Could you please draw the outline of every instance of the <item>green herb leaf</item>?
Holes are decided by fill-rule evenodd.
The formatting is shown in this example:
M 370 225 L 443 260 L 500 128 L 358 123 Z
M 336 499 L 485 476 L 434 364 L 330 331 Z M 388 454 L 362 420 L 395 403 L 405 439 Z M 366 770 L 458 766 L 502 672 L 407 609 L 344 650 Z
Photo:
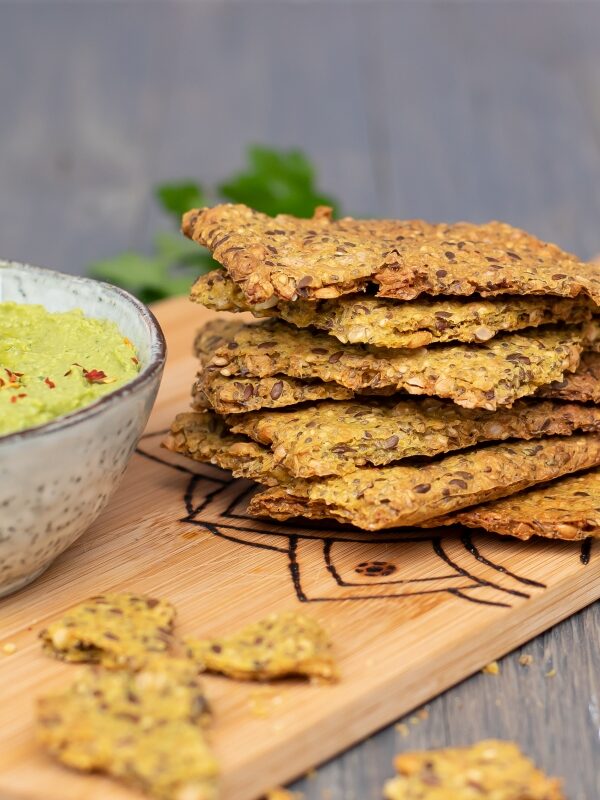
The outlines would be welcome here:
M 192 208 L 202 207 L 206 204 L 204 191 L 200 185 L 191 181 L 167 183 L 158 186 L 155 190 L 155 196 L 165 212 L 174 216 L 179 227 L 183 213 Z
M 297 150 L 282 152 L 254 145 L 248 149 L 248 169 L 237 174 L 219 186 L 219 192 L 225 199 L 245 204 L 259 211 L 274 216 L 279 213 L 292 214 L 301 217 L 311 217 L 316 207 L 320 205 L 330 205 L 337 211 L 337 203 L 333 198 L 318 191 L 315 185 L 315 172 L 313 166 L 303 153 Z

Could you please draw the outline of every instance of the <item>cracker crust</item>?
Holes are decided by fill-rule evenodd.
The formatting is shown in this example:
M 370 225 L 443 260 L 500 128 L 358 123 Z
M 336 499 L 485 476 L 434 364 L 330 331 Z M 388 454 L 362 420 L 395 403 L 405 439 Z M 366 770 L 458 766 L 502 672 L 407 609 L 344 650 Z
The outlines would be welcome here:
M 249 304 L 238 285 L 222 270 L 215 270 L 199 278 L 192 288 L 190 296 L 192 300 L 214 310 L 239 312 L 250 311 L 257 317 L 276 316 L 300 328 L 313 326 L 328 333 L 343 343 L 361 343 L 390 348 L 413 348 L 452 341 L 473 342 L 486 342 L 499 332 L 519 330 L 556 322 L 581 323 L 591 319 L 590 301 L 543 296 L 520 297 L 504 296 L 493 299 L 477 299 L 473 300 L 424 298 L 409 303 L 361 295 L 352 295 L 334 300 L 311 301 L 299 299 L 294 302 L 279 301 L 267 308 Z
M 589 434 L 569 437 L 551 437 L 531 442 L 517 442 L 484 447 L 448 456 L 424 465 L 403 465 L 361 469 L 346 476 L 325 478 L 315 481 L 299 479 L 282 486 L 273 487 L 253 496 L 248 507 L 249 514 L 283 520 L 298 516 L 319 519 L 332 518 L 368 530 L 417 525 L 474 505 L 509 495 L 539 483 L 600 464 L 600 436 Z
M 250 303 L 262 303 L 275 296 L 285 300 L 308 299 L 332 299 L 341 295 L 363 290 L 368 283 L 375 283 L 379 296 L 410 300 L 422 294 L 470 295 L 476 292 L 483 296 L 539 294 L 573 297 L 583 294 L 600 303 L 600 266 L 580 262 L 575 256 L 507 224 L 495 221 L 480 225 L 462 222 L 455 224 L 432 224 L 422 221 L 331 219 L 331 210 L 320 208 L 309 221 L 282 214 L 272 218 L 239 204 L 223 204 L 212 208 L 192 209 L 183 216 L 182 231 L 187 237 L 208 248 L 242 290 Z
M 298 379 L 333 381 L 355 392 L 403 390 L 410 394 L 431 395 L 450 399 L 463 407 L 495 410 L 499 406 L 510 406 L 520 397 L 533 394 L 540 386 L 562 379 L 565 373 L 574 371 L 578 365 L 586 334 L 578 326 L 534 329 L 518 334 L 506 334 L 479 345 L 462 344 L 410 350 L 384 350 L 362 345 L 341 345 L 327 335 L 296 329 L 275 319 L 252 324 L 225 322 L 216 319 L 207 323 L 197 336 L 196 349 L 207 370 L 229 377 L 234 375 L 264 377 L 284 375 Z M 227 343 L 210 348 L 216 339 Z

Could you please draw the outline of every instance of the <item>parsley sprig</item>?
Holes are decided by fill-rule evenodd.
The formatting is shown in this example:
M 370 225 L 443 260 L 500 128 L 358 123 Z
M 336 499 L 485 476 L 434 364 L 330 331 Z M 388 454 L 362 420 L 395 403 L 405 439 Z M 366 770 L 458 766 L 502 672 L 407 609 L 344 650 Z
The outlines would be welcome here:
M 209 192 L 193 180 L 162 184 L 155 189 L 156 201 L 178 230 L 182 215 L 186 210 L 222 200 L 243 203 L 272 216 L 282 212 L 302 217 L 310 217 L 317 205 L 331 205 L 337 213 L 339 204 L 332 198 L 317 189 L 315 169 L 307 157 L 298 150 L 280 151 L 258 146 L 248 148 L 246 167 Z M 170 231 L 161 231 L 156 234 L 153 241 L 153 252 L 150 256 L 128 250 L 109 259 L 93 262 L 89 267 L 90 275 L 129 290 L 146 303 L 187 293 L 193 278 L 218 266 L 206 250 L 177 233 Z

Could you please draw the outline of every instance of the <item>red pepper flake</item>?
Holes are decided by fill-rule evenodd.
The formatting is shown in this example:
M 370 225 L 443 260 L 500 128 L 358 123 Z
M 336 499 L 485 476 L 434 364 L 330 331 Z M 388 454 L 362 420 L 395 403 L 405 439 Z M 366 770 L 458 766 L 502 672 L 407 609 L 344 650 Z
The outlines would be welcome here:
M 104 383 L 107 377 L 105 372 L 101 370 L 97 370 L 93 369 L 88 371 L 88 370 L 83 369 L 83 374 L 87 381 L 91 383 Z
M 17 401 L 17 396 L 13 395 L 12 397 L 11 395 L 10 402 L 12 403 L 16 403 Z
M 132 362 L 136 365 L 140 364 L 139 363 L 139 360 L 135 357 L 131 357 Z
M 56 385 L 49 377 L 44 378 L 44 382 L 50 389 L 54 389 Z
M 64 372 L 64 377 L 66 377 L 72 374 L 72 369 L 69 369 L 65 374 Z
M 0 379 L 0 387 L 1 387 L 5 385 L 5 381 L 1 378 Z
M 11 383 L 17 384 L 19 383 L 18 379 L 22 377 L 24 373 L 14 372 L 7 368 L 5 368 L 5 370 Z

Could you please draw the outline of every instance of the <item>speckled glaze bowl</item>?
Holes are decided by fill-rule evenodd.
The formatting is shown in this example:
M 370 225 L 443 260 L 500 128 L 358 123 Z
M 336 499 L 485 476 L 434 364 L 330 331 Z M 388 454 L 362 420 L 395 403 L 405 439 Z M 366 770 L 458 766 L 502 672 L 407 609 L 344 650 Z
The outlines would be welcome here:
M 0 301 L 43 304 L 50 312 L 80 308 L 86 315 L 114 321 L 136 347 L 141 369 L 136 378 L 90 405 L 40 426 L 0 437 L 0 597 L 26 585 L 46 569 L 54 559 L 78 538 L 97 517 L 122 477 L 130 457 L 146 424 L 160 383 L 166 352 L 164 337 L 156 319 L 144 305 L 123 290 L 97 281 L 12 262 L 0 261 Z

